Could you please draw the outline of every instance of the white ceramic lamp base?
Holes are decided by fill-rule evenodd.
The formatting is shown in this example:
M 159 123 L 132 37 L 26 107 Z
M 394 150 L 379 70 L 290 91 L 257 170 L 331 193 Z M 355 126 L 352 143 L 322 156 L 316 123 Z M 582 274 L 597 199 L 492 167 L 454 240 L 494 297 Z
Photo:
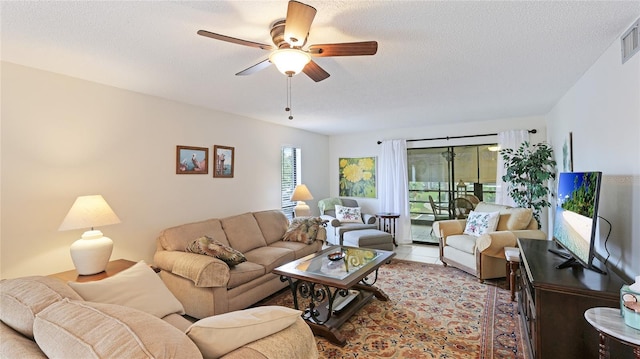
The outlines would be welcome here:
M 75 241 L 70 248 L 70 253 L 77 272 L 81 275 L 89 275 L 99 273 L 105 270 L 113 250 L 113 242 L 109 237 L 104 237 L 101 231 L 97 230 L 86 231 L 82 236 L 82 239 Z
M 294 208 L 295 217 L 307 217 L 311 215 L 310 208 L 306 203 L 302 201 L 298 201 L 296 206 Z

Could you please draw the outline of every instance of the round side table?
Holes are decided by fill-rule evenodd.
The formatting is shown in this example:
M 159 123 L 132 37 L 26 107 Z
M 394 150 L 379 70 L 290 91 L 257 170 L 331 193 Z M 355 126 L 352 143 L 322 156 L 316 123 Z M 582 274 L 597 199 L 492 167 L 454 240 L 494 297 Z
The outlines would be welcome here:
M 393 242 L 394 246 L 398 246 L 396 242 L 395 234 L 397 222 L 397 220 L 401 215 L 397 213 L 378 213 L 375 215 L 378 219 L 378 229 L 386 232 L 392 234 Z
M 629 346 L 633 348 L 634 356 L 636 359 L 640 359 L 640 331 L 626 325 L 621 317 L 619 308 L 612 308 L 599 307 L 588 309 L 584 314 L 585 319 L 598 331 L 600 340 L 599 345 L 599 359 L 609 358 L 609 340 L 613 339 L 621 343 Z

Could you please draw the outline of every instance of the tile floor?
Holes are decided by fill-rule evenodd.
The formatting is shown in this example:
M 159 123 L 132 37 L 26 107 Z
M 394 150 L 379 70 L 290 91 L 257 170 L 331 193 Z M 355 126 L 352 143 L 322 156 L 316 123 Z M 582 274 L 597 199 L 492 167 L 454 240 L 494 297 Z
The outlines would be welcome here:
M 433 264 L 442 264 L 439 259 L 439 250 L 438 245 L 430 244 L 415 243 L 411 244 L 402 244 L 395 248 L 396 257 L 394 258 Z
M 413 244 L 403 244 L 398 246 L 395 251 L 397 253 L 395 258 L 434 264 L 438 264 L 443 265 L 439 258 L 438 238 L 432 234 L 430 225 L 420 225 L 412 224 L 411 229 Z

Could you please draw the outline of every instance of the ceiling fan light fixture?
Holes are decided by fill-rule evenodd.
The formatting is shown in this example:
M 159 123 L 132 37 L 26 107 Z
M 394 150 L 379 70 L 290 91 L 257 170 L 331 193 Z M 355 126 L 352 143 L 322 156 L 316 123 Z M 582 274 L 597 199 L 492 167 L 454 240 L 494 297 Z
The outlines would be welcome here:
M 280 72 L 288 76 L 300 73 L 311 60 L 311 56 L 307 53 L 301 50 L 288 48 L 278 49 L 271 54 L 269 58 L 270 62 L 274 64 Z

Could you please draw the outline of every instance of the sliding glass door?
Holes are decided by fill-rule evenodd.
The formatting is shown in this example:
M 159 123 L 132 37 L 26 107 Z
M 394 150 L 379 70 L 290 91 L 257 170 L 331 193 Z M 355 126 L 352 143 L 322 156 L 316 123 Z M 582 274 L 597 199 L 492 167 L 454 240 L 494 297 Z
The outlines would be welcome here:
M 498 154 L 495 150 L 495 144 L 489 145 L 476 145 L 407 149 L 407 156 L 408 160 L 409 198 L 412 227 L 416 225 L 430 226 L 435 220 L 458 217 L 460 213 L 453 208 L 452 200 L 456 198 L 464 198 L 469 200 L 475 205 L 478 201 L 495 202 L 495 187 L 497 159 Z M 427 238 L 426 242 L 434 242 L 433 238 Z M 414 234 L 414 241 L 426 241 L 416 239 Z

